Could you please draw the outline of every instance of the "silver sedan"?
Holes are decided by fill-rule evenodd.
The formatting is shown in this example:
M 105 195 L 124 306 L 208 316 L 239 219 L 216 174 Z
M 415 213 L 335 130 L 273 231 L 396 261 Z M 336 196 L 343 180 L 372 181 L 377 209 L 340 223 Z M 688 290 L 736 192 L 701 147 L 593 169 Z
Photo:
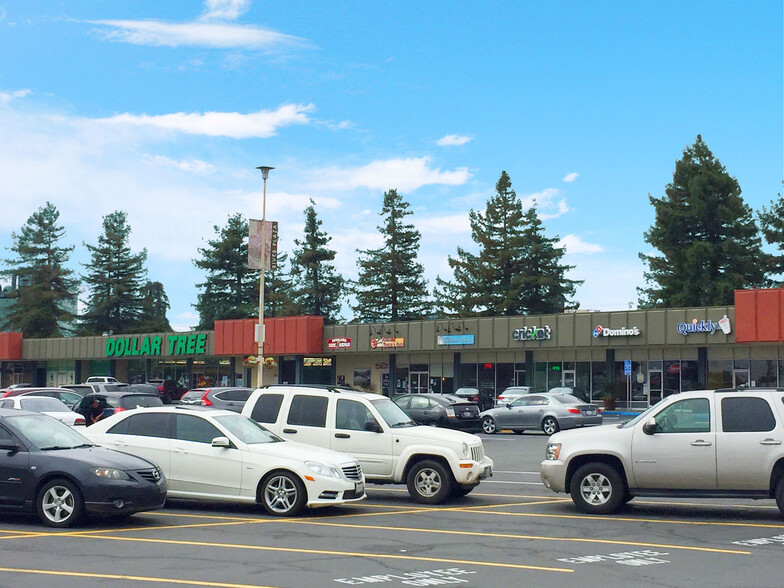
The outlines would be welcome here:
M 550 436 L 560 430 L 602 424 L 601 409 L 596 405 L 587 403 L 573 395 L 544 393 L 525 395 L 509 403 L 480 413 L 483 431 L 491 434 L 503 429 L 510 429 L 519 434 L 526 430 L 541 430 Z

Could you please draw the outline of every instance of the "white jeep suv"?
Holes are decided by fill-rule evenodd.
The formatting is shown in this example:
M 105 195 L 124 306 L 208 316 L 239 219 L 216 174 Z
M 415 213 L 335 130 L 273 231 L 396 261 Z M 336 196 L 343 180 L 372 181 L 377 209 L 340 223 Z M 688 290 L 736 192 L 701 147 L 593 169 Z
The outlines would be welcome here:
M 543 483 L 555 492 L 569 492 L 577 508 L 584 512 L 598 514 L 610 513 L 635 496 L 647 496 L 775 499 L 780 510 L 784 513 L 784 388 L 738 388 L 688 392 L 670 395 L 627 423 L 561 432 L 550 437 L 540 471 Z
M 361 464 L 367 482 L 377 484 L 406 483 L 411 496 L 419 503 L 437 504 L 451 497 L 467 495 L 484 478 L 492 475 L 493 460 L 485 456 L 482 440 L 474 435 L 458 431 L 416 425 L 389 397 L 334 387 L 276 385 L 256 389 L 248 399 L 242 412 L 274 433 L 284 438 L 352 454 Z

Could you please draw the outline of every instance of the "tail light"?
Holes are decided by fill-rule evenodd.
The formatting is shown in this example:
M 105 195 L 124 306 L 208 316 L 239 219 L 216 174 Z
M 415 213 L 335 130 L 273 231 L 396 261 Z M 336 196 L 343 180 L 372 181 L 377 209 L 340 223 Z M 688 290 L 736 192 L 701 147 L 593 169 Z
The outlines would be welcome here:
M 580 410 L 575 408 L 568 408 L 567 411 L 572 414 L 580 414 Z
M 116 407 L 114 410 L 114 414 L 127 410 L 126 408 L 120 407 Z
M 11 393 L 11 391 L 9 390 L 4 393 L 1 398 L 3 398 L 8 397 Z
M 603 409 L 601 408 L 597 408 L 597 414 L 601 414 L 603 411 Z
M 497 400 L 500 401 L 504 400 L 504 396 L 502 395 L 497 397 Z
M 446 413 L 447 417 L 455 417 L 456 415 L 454 408 L 450 406 L 451 407 L 446 407 Z
M 213 404 L 207 397 L 208 394 L 210 390 L 206 390 L 203 395 L 201 400 L 201 404 L 204 406 L 212 406 Z
M 84 418 L 79 418 L 77 417 L 74 422 L 74 426 L 83 425 L 87 424 L 86 423 Z

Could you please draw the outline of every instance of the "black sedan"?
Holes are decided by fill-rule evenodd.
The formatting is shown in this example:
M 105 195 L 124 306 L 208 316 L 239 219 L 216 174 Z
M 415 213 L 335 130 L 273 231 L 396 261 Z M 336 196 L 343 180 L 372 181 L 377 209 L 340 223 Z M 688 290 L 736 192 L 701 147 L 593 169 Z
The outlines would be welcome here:
M 72 428 L 46 415 L 13 409 L 0 409 L 0 508 L 37 513 L 42 523 L 54 527 L 68 527 L 78 523 L 85 515 L 99 515 L 128 516 L 137 512 L 162 508 L 166 498 L 167 483 L 160 469 L 153 463 L 141 458 L 97 446 Z
M 424 393 L 400 395 L 394 398 L 394 402 L 415 422 L 425 425 L 438 426 L 472 432 L 481 431 L 482 423 L 479 417 L 479 407 L 474 403 L 450 394 L 435 394 Z

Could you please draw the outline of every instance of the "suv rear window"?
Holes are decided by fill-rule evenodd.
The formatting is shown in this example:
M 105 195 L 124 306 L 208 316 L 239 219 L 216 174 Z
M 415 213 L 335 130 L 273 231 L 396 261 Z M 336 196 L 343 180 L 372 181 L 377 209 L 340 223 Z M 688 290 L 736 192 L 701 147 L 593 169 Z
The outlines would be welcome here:
M 722 427 L 724 432 L 762 432 L 774 430 L 776 424 L 775 418 L 768 403 L 765 399 L 757 397 L 728 397 L 722 399 Z
M 292 399 L 288 417 L 287 424 L 294 425 L 320 427 L 325 427 L 326 423 L 326 416 L 328 401 L 326 397 L 321 396 L 295 395 Z
M 262 423 L 276 423 L 283 398 L 283 394 L 262 394 L 253 407 L 251 415 L 252 420 Z

